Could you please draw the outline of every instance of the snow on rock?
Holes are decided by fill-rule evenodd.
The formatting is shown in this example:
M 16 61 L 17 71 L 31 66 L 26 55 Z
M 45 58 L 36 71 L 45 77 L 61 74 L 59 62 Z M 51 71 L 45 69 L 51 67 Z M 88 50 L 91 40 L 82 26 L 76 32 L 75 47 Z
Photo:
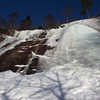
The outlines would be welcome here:
M 60 28 L 58 29 L 52 29 L 49 31 L 48 32 L 46 36 L 47 39 L 48 37 L 47 44 L 47 45 L 53 47 L 57 46 L 59 40 L 63 34 L 64 29 Z
M 86 20 L 83 20 L 72 22 L 68 24 L 65 24 L 65 27 L 56 29 L 52 29 L 48 31 L 40 30 L 36 30 L 16 31 L 14 35 L 15 36 L 15 40 L 14 39 L 14 38 L 6 40 L 0 44 L 0 55 L 4 54 L 7 51 L 13 48 L 18 44 L 19 44 L 23 41 L 25 41 L 24 39 L 30 39 L 30 38 L 34 40 L 35 39 L 40 36 L 43 32 L 46 32 L 45 37 L 43 38 L 47 39 L 45 43 L 43 43 L 47 46 L 45 47 L 49 46 L 53 48 L 50 50 L 47 49 L 46 48 L 45 55 L 43 51 L 44 56 L 51 57 L 49 60 L 48 65 L 47 64 L 43 67 L 53 66 L 58 64 L 64 64 L 74 60 L 77 59 L 79 63 L 83 64 L 86 63 L 91 65 L 94 64 L 98 63 L 100 61 L 99 52 L 99 43 L 100 45 L 99 39 L 100 35 L 98 31 L 93 28 L 92 29 L 92 25 L 94 28 L 94 21 L 96 25 L 97 19 L 90 19 Z M 13 43 L 10 46 L 2 47 L 9 43 Z M 15 41 L 16 40 L 16 36 L 18 39 L 22 39 L 14 43 L 12 42 Z M 41 52 L 44 49 L 43 44 L 41 48 L 42 49 Z M 39 47 L 38 45 L 38 48 L 34 51 L 37 51 Z M 96 28 L 98 25 L 96 26 L 95 24 Z M 26 40 L 27 43 L 28 40 Z M 40 53 L 40 48 L 39 51 Z M 90 26 L 91 24 L 91 28 Z
M 87 19 L 82 21 L 80 22 L 86 25 L 99 31 L 100 31 L 100 17 L 98 18 Z
M 38 55 L 33 52 L 32 53 L 32 57 L 33 59 L 37 57 L 39 58 L 37 69 L 40 70 L 48 69 L 48 65 L 50 58 L 50 57 L 43 55 Z
M 2 42 L 0 44 L 0 48 L 1 48 L 6 45 L 9 44 L 10 44 L 18 39 L 11 37 L 13 38 L 7 39 L 6 39 Z
M 17 37 L 23 39 L 36 38 L 42 33 L 46 31 L 42 30 L 32 30 L 34 31 L 30 30 L 26 30 L 24 31 L 17 31 L 15 32 L 14 37 Z
M 6 39 L 12 38 L 12 37 L 5 34 L 0 34 L 0 43 L 2 39 L 2 42 L 5 38 Z
M 52 48 L 46 45 L 45 46 L 46 39 L 42 38 L 44 39 L 40 39 L 28 41 L 22 39 L 17 41 L 12 42 L 14 43 L 8 44 L 4 47 L 0 49 L 1 53 L 0 51 L 1 54 L 0 59 L 0 71 L 11 70 L 15 72 L 18 70 L 18 67 L 14 67 L 17 65 L 27 65 L 29 60 L 31 56 L 31 51 L 32 51 L 37 54 L 39 55 L 43 55 L 44 54 L 46 50 L 52 49 Z M 35 58 L 34 60 L 33 58 L 31 64 L 29 64 L 29 69 L 27 74 L 30 74 L 28 73 L 32 74 L 32 73 L 30 73 L 33 68 L 37 68 L 36 67 L 38 64 L 38 58 Z M 24 67 L 20 69 L 22 70 L 20 71 L 22 71 Z M 45 59 L 44 60 L 46 63 Z M 42 62 L 43 64 L 43 61 Z
M 86 19 L 84 20 L 80 20 L 68 23 L 69 24 L 64 24 L 59 27 L 66 27 L 70 26 L 74 24 L 82 24 L 92 28 L 98 31 L 100 31 L 100 17 L 96 18 Z
M 3 47 L 3 48 L 0 48 L 0 57 L 2 55 L 9 50 L 13 49 L 16 45 L 20 44 L 20 43 L 25 42 L 26 40 L 19 40 L 17 41 L 16 39 L 12 39 L 12 40 L 11 39 L 7 40 L 7 43 L 6 40 L 5 41 L 3 41 L 3 44 L 1 43 L 1 47 Z M 8 46 L 6 46 L 8 44 Z M 5 47 L 3 47 L 4 45 Z M 15 40 L 16 40 L 16 41 Z M 15 41 L 15 42 L 14 41 Z M 13 42 L 14 42 L 14 43 Z M 10 44 L 9 44 L 10 43 Z

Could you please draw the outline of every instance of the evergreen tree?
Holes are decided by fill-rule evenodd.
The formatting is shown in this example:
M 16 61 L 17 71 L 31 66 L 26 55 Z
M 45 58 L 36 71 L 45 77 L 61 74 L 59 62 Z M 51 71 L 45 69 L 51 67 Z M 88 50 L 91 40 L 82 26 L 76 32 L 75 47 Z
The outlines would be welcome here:
M 25 19 L 20 21 L 20 29 L 23 30 L 27 30 L 32 28 L 32 21 L 30 16 L 26 16 L 26 18 Z
M 81 0 L 81 4 L 83 8 L 83 10 L 79 13 L 82 15 L 87 14 L 88 18 L 90 18 L 89 11 L 90 10 L 92 9 L 93 5 L 93 0 Z

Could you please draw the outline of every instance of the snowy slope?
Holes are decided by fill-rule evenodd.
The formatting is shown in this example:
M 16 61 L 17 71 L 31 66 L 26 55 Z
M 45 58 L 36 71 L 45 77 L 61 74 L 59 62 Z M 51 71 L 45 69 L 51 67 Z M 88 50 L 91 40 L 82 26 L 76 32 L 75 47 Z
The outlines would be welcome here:
M 98 59 L 100 62 L 100 56 L 97 55 L 99 55 L 100 47 L 100 33 L 93 29 L 84 25 L 78 24 L 73 24 L 75 25 L 71 25 L 68 29 L 66 29 L 61 39 L 59 45 L 58 43 L 57 49 L 53 57 L 52 61 L 54 61 L 54 65 L 57 61 L 58 64 L 63 64 L 70 61 L 74 60 L 75 59 L 84 61 L 81 63 L 86 63 L 86 61 L 90 63 L 92 63 L 92 62 L 97 60 Z M 88 61 L 91 60 L 91 62 Z M 97 59 L 95 60 L 96 57 Z
M 98 18 L 94 18 L 82 20 L 75 21 L 73 22 L 68 23 L 70 24 L 64 24 L 60 26 L 67 26 L 75 24 L 82 24 L 90 27 L 98 31 L 100 31 L 100 17 Z
M 18 74 L 13 73 L 9 71 L 0 73 L 0 100 L 100 100 L 100 71 L 99 71 L 95 69 L 78 67 L 73 64 L 75 63 L 70 63 L 72 64 L 68 64 L 61 66 L 57 66 L 47 71 L 41 72 L 43 73 L 38 73 L 34 75 L 26 76 L 22 76 Z
M 97 19 L 91 19 L 87 20 L 82 20 L 74 22 L 67 24 L 65 24 L 65 27 L 56 29 L 54 29 L 47 31 L 47 35 L 44 37 L 48 39 L 45 44 L 54 48 L 46 51 L 44 55 L 37 55 L 34 53 L 32 53 L 32 57 L 38 56 L 39 58 L 39 67 L 44 70 L 44 71 L 40 73 L 37 73 L 33 75 L 29 75 L 29 76 L 25 75 L 23 76 L 18 73 L 14 73 L 10 71 L 0 73 L 0 100 L 100 100 L 100 48 L 100 36 L 99 27 L 97 23 L 96 25 Z M 24 41 L 29 38 L 33 39 L 37 37 L 42 33 L 40 32 L 46 32 L 42 30 L 37 30 L 33 31 L 28 31 L 16 32 L 14 36 L 18 38 L 16 39 L 22 39 L 17 41 L 19 43 L 18 41 Z M 2 50 L 3 45 L 8 44 L 5 42 L 2 44 L 1 42 L 1 47 L 0 49 L 2 53 L 4 50 Z M 9 46 L 11 47 L 4 49 L 10 49 L 13 45 Z

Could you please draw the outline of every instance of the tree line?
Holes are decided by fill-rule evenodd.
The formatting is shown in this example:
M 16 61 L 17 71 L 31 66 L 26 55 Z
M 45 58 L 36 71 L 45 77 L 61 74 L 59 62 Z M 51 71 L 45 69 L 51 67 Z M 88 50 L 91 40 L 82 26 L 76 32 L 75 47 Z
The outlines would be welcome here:
M 14 12 L 10 14 L 9 19 L 7 22 L 5 19 L 0 19 L 0 33 L 4 33 L 8 34 L 13 35 L 14 31 L 17 30 L 31 30 L 35 29 L 35 26 L 33 24 L 30 16 L 25 16 L 25 18 L 19 21 L 18 22 L 19 17 L 19 13 L 18 12 Z M 48 14 L 48 15 L 44 17 L 44 24 L 41 26 L 36 27 L 39 29 L 48 29 L 55 28 L 62 24 L 62 22 L 56 19 L 52 14 Z M 89 12 L 93 7 L 93 0 L 80 0 L 81 5 L 83 9 L 81 10 L 80 15 L 84 15 L 86 14 L 89 19 L 91 16 L 89 13 Z M 64 12 L 63 10 L 63 14 L 65 18 L 65 22 L 70 23 L 68 22 L 73 21 L 76 19 L 70 15 L 73 13 L 73 9 L 70 7 L 65 7 Z

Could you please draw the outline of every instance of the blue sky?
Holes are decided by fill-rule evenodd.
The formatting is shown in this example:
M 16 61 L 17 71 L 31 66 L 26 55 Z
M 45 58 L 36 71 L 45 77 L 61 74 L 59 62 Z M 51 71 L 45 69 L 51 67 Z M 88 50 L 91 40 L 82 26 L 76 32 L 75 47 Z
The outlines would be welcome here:
M 81 9 L 82 9 L 80 2 L 80 0 L 0 0 L 0 18 L 3 18 L 7 19 L 10 13 L 17 11 L 19 12 L 20 20 L 24 18 L 25 18 L 26 15 L 30 15 L 32 19 L 34 25 L 41 25 L 43 23 L 44 19 L 43 17 L 49 14 L 53 14 L 54 17 L 62 21 L 64 21 L 64 17 L 62 13 L 64 9 L 65 6 L 68 6 L 73 8 L 73 12 L 72 16 L 73 16 L 78 19 L 82 19 L 87 17 L 85 16 L 80 16 L 80 13 L 79 15 Z M 100 6 L 100 0 L 94 0 L 94 7 L 90 12 L 92 15 L 96 15 L 100 10 L 99 4 Z

